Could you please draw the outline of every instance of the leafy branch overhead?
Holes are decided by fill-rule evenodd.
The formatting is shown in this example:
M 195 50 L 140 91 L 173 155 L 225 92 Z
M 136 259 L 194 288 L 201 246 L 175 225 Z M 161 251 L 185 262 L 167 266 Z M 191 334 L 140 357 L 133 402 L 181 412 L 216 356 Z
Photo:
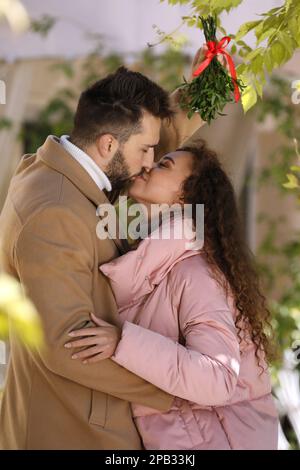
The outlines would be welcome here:
M 181 87 L 181 106 L 188 111 L 188 117 L 192 117 L 193 113 L 198 113 L 204 121 L 209 123 L 216 118 L 217 114 L 221 115 L 226 103 L 240 100 L 240 92 L 244 89 L 244 85 L 237 78 L 234 64 L 230 56 L 226 53 L 225 48 L 231 39 L 227 37 L 218 42 L 216 36 L 216 18 L 210 15 L 207 18 L 201 17 L 201 21 L 203 28 L 207 46 L 207 55 L 205 59 L 194 73 L 194 79 L 190 82 L 185 82 Z M 220 62 L 219 56 L 226 57 L 229 71 Z
M 240 59 L 240 63 L 237 67 L 238 77 L 246 86 L 242 93 L 242 102 L 245 113 L 251 108 L 263 94 L 263 90 L 268 75 L 288 61 L 300 45 L 300 0 L 285 0 L 282 5 L 259 15 L 257 20 L 243 23 L 236 34 L 228 34 L 222 26 L 220 18 L 221 13 L 230 11 L 241 4 L 244 0 L 167 0 L 170 5 L 188 5 L 191 9 L 190 15 L 182 17 L 184 23 L 191 27 L 202 28 L 200 16 L 218 15 L 217 25 L 220 36 L 227 35 L 231 37 L 232 41 L 231 54 L 236 54 Z M 255 33 L 256 43 L 254 48 L 250 47 L 245 38 L 250 32 Z

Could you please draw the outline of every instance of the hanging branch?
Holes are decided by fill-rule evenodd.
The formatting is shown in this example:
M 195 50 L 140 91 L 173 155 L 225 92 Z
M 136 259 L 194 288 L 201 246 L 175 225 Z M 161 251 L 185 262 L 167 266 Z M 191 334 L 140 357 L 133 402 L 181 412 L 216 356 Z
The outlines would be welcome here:
M 240 92 L 244 87 L 241 81 L 237 79 L 234 65 L 230 56 L 224 49 L 230 41 L 230 37 L 224 37 L 219 43 L 216 37 L 217 22 L 215 17 L 209 16 L 206 18 L 200 16 L 206 41 L 207 49 L 206 57 L 198 69 L 194 73 L 194 79 L 190 82 L 185 81 L 181 88 L 181 106 L 188 111 L 188 117 L 191 118 L 194 113 L 199 113 L 202 119 L 209 123 L 219 115 L 223 115 L 222 112 L 227 103 L 240 100 Z M 222 65 L 218 59 L 218 55 L 223 55 L 227 61 L 229 72 L 226 67 Z

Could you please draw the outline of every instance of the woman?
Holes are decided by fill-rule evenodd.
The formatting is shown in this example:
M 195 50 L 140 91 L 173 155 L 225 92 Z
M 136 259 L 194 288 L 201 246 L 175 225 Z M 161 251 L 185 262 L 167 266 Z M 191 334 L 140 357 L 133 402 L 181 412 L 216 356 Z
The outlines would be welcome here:
M 146 449 L 277 449 L 277 415 L 273 401 L 267 363 L 271 353 L 271 346 L 268 334 L 270 316 L 261 293 L 251 257 L 243 241 L 233 189 L 215 154 L 201 141 L 198 147 L 185 147 L 163 157 L 152 171 L 135 179 L 129 195 L 150 210 L 152 203 L 193 204 L 192 216 L 195 229 L 197 204 L 204 204 L 204 246 L 196 251 L 187 243 L 188 237 L 165 239 L 147 236 L 136 249 L 100 267 L 102 273 L 109 277 L 119 309 L 122 331 L 92 315 L 97 327 L 77 331 L 70 334 L 81 339 L 69 343 L 68 347 L 86 347 L 72 357 L 88 363 L 109 357 L 136 374 L 175 396 L 171 410 L 166 413 L 132 404 L 133 415 Z M 178 223 L 174 217 L 173 227 Z

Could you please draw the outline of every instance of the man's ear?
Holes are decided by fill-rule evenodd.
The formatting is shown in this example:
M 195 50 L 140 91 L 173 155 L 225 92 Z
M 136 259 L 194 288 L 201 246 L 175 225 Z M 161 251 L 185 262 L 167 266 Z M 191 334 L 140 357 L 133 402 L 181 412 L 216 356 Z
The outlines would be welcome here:
M 101 156 L 102 158 L 106 160 L 110 160 L 114 155 L 119 148 L 119 143 L 115 137 L 113 135 L 109 134 L 104 134 L 97 139 L 96 144 L 98 152 Z

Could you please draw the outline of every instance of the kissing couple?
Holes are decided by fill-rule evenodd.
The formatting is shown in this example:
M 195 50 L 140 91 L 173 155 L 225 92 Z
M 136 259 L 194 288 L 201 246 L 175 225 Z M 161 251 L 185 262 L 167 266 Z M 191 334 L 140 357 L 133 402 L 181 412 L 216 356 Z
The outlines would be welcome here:
M 142 74 L 122 68 L 97 82 L 81 93 L 70 136 L 49 136 L 36 153 L 23 156 L 12 178 L 0 220 L 2 270 L 18 279 L 40 315 L 44 333 L 44 345 L 36 350 L 28 350 L 12 333 L 10 337 L 10 358 L 0 414 L 0 449 L 225 449 L 277 449 L 278 419 L 272 396 L 268 365 L 273 342 L 268 334 L 270 315 L 261 292 L 252 257 L 244 240 L 233 188 L 216 155 L 202 140 L 190 145 L 187 139 L 203 124 L 197 115 L 190 119 L 179 105 L 180 88 L 170 95 Z M 197 205 L 204 206 L 204 239 L 201 248 L 192 250 L 185 230 L 182 238 L 157 236 L 164 227 L 164 220 L 145 237 L 132 244 L 118 237 L 98 238 L 96 229 L 99 219 L 97 211 L 104 204 L 115 204 L 122 191 L 144 207 L 147 220 L 151 222 L 151 208 L 154 204 L 179 205 L 189 204 L 192 208 L 190 220 L 173 217 L 169 225 L 195 225 Z M 201 58 L 201 49 L 193 63 L 194 68 Z

